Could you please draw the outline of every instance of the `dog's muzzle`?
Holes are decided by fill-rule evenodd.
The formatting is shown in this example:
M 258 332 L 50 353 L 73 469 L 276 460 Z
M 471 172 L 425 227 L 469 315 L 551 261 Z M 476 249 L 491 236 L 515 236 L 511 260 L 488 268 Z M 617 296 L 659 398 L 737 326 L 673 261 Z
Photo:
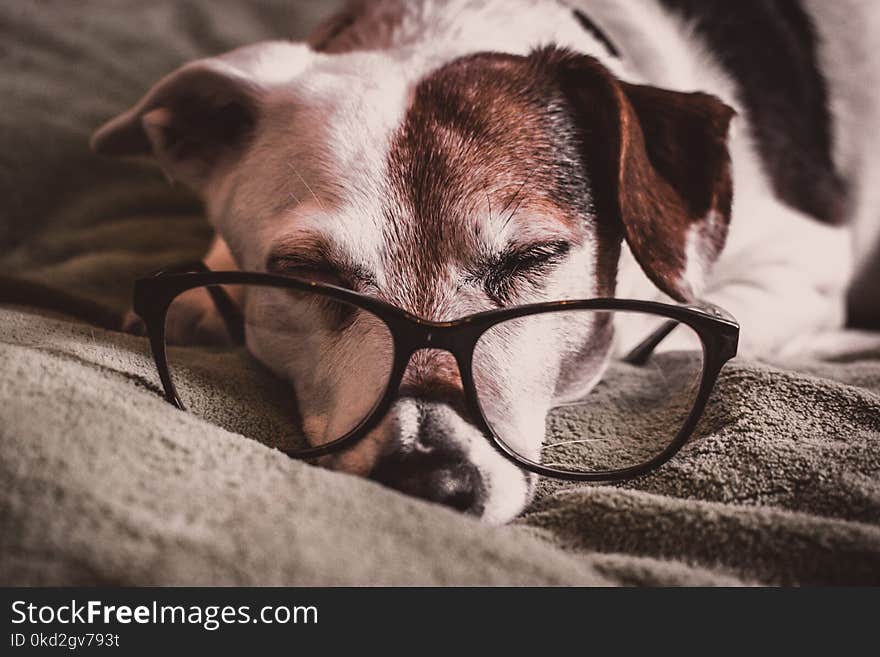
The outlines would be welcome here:
M 409 495 L 451 507 L 457 510 L 479 516 L 483 513 L 485 502 L 485 484 L 478 468 L 471 462 L 456 425 L 465 421 L 458 417 L 454 417 L 455 411 L 443 404 L 410 399 L 400 400 L 396 405 L 405 404 L 409 407 L 402 412 L 392 412 L 386 420 L 387 442 L 370 475 L 371 479 Z

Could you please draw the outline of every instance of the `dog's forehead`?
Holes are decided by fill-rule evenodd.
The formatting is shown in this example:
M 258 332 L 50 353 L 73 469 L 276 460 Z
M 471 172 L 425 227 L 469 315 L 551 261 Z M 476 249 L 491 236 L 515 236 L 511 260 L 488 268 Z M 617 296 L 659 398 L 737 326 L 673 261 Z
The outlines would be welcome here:
M 415 289 L 427 305 L 433 296 L 449 295 L 455 273 L 517 240 L 524 243 L 583 237 L 580 230 L 592 211 L 588 186 L 572 118 L 561 94 L 524 56 L 480 53 L 437 66 L 398 60 L 386 56 L 328 57 L 328 63 L 317 68 L 301 88 L 295 124 L 296 157 L 287 152 L 292 176 L 285 176 L 298 201 L 309 207 L 308 220 L 295 222 L 303 232 L 319 232 L 376 275 L 390 300 L 402 306 Z M 331 212 L 314 207 L 319 198 L 330 199 Z M 409 308 L 425 315 L 428 308 Z
M 503 248 L 513 237 L 531 242 L 561 234 L 576 239 L 579 226 L 591 211 L 587 183 L 570 113 L 560 93 L 531 66 L 528 58 L 498 54 L 481 54 L 458 59 L 427 74 L 412 87 L 400 127 L 392 135 L 386 160 L 386 192 L 383 210 L 387 269 L 416 272 L 423 278 L 441 279 L 451 263 L 467 261 L 489 250 Z
M 430 58 L 379 53 L 355 53 L 319 58 L 307 76 L 297 82 L 296 122 L 299 140 L 314 147 L 319 142 L 336 168 L 357 167 L 359 159 L 383 162 L 370 170 L 402 186 L 424 190 L 434 180 L 455 179 L 457 191 L 466 197 L 475 186 L 460 184 L 465 177 L 485 183 L 498 195 L 530 178 L 532 191 L 547 190 L 564 178 L 559 168 L 575 164 L 573 125 L 560 93 L 525 56 L 485 53 L 463 57 L 439 65 Z M 410 194 L 413 202 L 427 202 L 431 196 Z M 427 178 L 429 165 L 442 165 Z
M 458 59 L 432 72 L 415 84 L 409 96 L 411 102 L 391 142 L 388 155 L 388 176 L 397 200 L 404 199 L 420 219 L 432 221 L 447 210 L 480 200 L 501 200 L 519 193 L 530 202 L 559 206 L 574 200 L 567 196 L 579 176 L 583 177 L 571 117 L 560 92 L 522 57 L 498 54 L 481 54 Z

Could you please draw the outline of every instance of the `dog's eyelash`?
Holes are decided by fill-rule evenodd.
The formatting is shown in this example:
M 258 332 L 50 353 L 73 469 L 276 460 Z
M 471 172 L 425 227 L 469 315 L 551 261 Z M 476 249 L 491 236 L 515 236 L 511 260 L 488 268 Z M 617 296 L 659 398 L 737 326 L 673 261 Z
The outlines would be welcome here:
M 283 256 L 274 256 L 267 262 L 267 271 L 276 274 L 306 277 L 314 276 L 317 280 L 331 278 L 343 280 L 343 276 L 338 269 L 328 262 L 316 260 L 309 260 L 297 257 Z
M 510 249 L 491 259 L 483 269 L 482 281 L 487 293 L 496 301 L 500 303 L 507 301 L 518 286 L 524 282 L 534 285 L 538 283 L 541 276 L 563 259 L 570 249 L 570 243 L 563 241 L 558 241 L 533 246 L 523 249 Z
M 271 273 L 294 276 L 312 279 L 354 289 L 354 284 L 370 285 L 374 283 L 374 279 L 366 272 L 354 267 L 341 267 L 325 259 L 315 259 L 294 255 L 280 255 L 269 258 L 267 265 L 267 271 Z
M 498 266 L 517 271 L 527 270 L 552 265 L 559 261 L 570 250 L 570 243 L 562 241 L 532 246 L 521 250 L 510 250 L 500 254 Z
M 267 262 L 267 271 L 277 274 L 294 276 L 298 278 L 334 285 L 354 290 L 354 277 L 342 271 L 332 263 L 322 259 L 311 259 L 296 255 L 285 255 L 271 256 Z M 322 309 L 323 316 L 328 325 L 338 332 L 343 330 L 349 326 L 357 314 L 355 308 L 348 304 L 335 301 L 325 297 L 314 296 L 311 300 L 318 308 Z M 286 292 L 291 294 L 292 298 L 300 301 L 304 298 L 302 294 L 291 290 Z

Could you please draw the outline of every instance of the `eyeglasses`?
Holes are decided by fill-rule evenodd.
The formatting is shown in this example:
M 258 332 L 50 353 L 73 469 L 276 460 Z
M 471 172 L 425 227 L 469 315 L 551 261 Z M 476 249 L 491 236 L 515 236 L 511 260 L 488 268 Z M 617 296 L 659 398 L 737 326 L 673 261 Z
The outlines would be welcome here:
M 444 357 L 457 366 L 464 414 L 504 457 L 532 473 L 569 480 L 610 481 L 633 478 L 665 463 L 687 442 L 704 410 L 721 368 L 736 354 L 740 326 L 728 313 L 713 305 L 680 306 L 637 300 L 604 298 L 537 303 L 482 312 L 452 321 L 427 321 L 376 298 L 336 286 L 285 276 L 239 271 L 211 272 L 201 263 L 191 263 L 135 281 L 134 310 L 144 320 L 166 400 L 182 410 L 211 386 L 233 397 L 242 395 L 274 400 L 253 417 L 236 417 L 233 428 L 246 433 L 260 423 L 291 435 L 276 445 L 292 458 L 309 459 L 347 448 L 376 428 L 402 393 L 408 367 Z M 601 376 L 615 326 L 624 324 L 646 336 L 597 382 L 578 379 Z M 198 326 L 205 318 L 179 311 L 197 298 L 215 305 L 221 326 Z M 553 397 L 560 382 L 591 389 L 587 396 L 556 407 Z M 181 332 L 204 333 L 208 347 L 174 347 L 173 337 Z M 243 288 L 247 313 L 226 293 L 228 288 Z M 656 350 L 672 334 L 675 350 Z M 303 433 L 310 435 L 313 445 L 303 444 Z

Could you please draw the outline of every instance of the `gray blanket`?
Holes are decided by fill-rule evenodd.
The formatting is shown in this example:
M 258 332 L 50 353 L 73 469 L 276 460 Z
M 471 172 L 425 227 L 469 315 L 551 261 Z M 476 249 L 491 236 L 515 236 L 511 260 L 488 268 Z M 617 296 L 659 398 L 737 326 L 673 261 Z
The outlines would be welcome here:
M 609 486 L 543 482 L 534 504 L 511 526 L 492 528 L 448 510 L 406 497 L 371 482 L 292 461 L 273 448 L 274 432 L 260 429 L 262 397 L 247 386 L 236 396 L 205 387 L 190 413 L 179 412 L 163 402 L 146 341 L 22 304 L 68 309 L 107 325 L 127 307 L 133 277 L 167 263 L 199 255 L 210 235 L 196 202 L 149 169 L 98 160 L 87 153 L 86 140 L 93 127 L 136 100 L 150 82 L 184 60 L 271 36 L 301 35 L 318 7 L 281 1 L 197 2 L 83 2 L 9 3 L 0 7 L 0 92 L 6 104 L 0 118 L 0 297 L 8 302 L 0 312 L 0 581 L 9 584 L 845 584 L 880 584 L 880 341 L 874 336 L 836 336 L 834 358 L 767 364 L 736 361 L 726 367 L 696 436 L 671 463 L 640 480 Z M 625 387 L 633 372 L 617 364 L 609 375 Z M 257 441 L 240 435 L 243 416 L 254 435 Z

